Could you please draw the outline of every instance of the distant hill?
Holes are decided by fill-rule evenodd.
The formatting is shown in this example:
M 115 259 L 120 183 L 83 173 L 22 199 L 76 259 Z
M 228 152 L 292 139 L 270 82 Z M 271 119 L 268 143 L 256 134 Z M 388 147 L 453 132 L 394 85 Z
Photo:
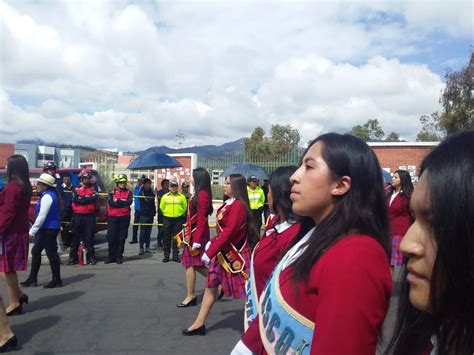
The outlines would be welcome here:
M 146 150 L 155 149 L 159 152 L 164 154 L 179 153 L 195 153 L 200 156 L 204 156 L 210 158 L 215 158 L 223 156 L 240 154 L 241 148 L 241 144 L 243 144 L 243 137 L 235 141 L 226 143 L 218 146 L 214 145 L 208 145 L 188 147 L 177 149 L 170 148 L 166 146 L 159 146 L 151 147 Z M 145 151 L 139 151 L 135 154 L 140 154 Z

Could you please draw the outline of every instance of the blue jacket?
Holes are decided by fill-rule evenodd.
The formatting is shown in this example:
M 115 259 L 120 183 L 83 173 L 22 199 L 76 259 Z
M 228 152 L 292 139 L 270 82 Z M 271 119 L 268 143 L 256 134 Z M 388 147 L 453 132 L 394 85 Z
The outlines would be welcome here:
M 137 212 L 141 211 L 140 210 L 140 198 L 138 197 L 134 197 L 134 210 Z M 136 184 L 133 190 L 133 195 L 135 196 L 139 196 L 142 185 Z
M 47 216 L 43 224 L 40 229 L 60 229 L 60 210 L 59 201 L 56 192 L 49 188 L 43 192 L 36 206 L 36 211 L 35 216 L 37 217 L 40 211 L 41 205 L 42 197 L 47 194 L 51 197 L 53 202 L 51 206 Z

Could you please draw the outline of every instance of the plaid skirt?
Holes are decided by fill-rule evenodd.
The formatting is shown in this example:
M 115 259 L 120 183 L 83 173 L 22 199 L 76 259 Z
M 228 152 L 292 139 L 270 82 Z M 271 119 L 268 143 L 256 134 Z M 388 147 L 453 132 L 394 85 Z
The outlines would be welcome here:
M 181 259 L 183 267 L 187 268 L 193 266 L 206 266 L 204 265 L 206 264 L 202 263 L 201 258 L 204 252 L 202 247 L 199 250 L 199 254 L 196 256 L 192 256 L 188 247 L 188 246 L 184 245 L 183 250 L 182 257 Z
M 404 256 L 402 252 L 400 250 L 400 244 L 402 240 L 403 237 L 400 235 L 394 235 L 393 237 L 392 235 L 391 248 L 391 256 L 390 265 L 394 266 L 398 266 L 403 264 L 404 262 Z
M 2 252 L 0 255 L 0 272 L 26 271 L 27 266 L 29 247 L 29 237 L 28 232 L 23 234 L 19 233 L 9 234 L 4 235 L 1 239 L 2 247 Z
M 209 264 L 209 269 L 206 284 L 206 288 L 214 288 L 221 285 L 225 296 L 228 297 L 232 297 L 235 299 L 241 299 L 246 297 L 245 285 L 246 281 L 242 275 L 226 272 L 217 260 L 217 257 L 214 257 Z M 245 266 L 244 271 L 249 275 L 250 263 L 250 248 L 249 250 L 248 242 L 241 253 L 245 261 Z

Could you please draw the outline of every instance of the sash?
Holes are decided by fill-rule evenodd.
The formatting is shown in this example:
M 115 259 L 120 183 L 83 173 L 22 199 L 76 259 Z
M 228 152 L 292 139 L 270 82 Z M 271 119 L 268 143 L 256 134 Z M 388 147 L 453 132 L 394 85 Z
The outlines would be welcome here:
M 245 305 L 244 320 L 244 330 L 245 332 L 250 325 L 257 316 L 259 311 L 258 308 L 258 302 L 256 286 L 255 277 L 254 266 L 254 262 L 253 264 L 255 250 L 258 248 L 258 244 L 252 252 L 251 258 L 250 269 L 250 277 L 248 281 L 247 279 L 246 286 L 246 292 L 247 296 Z
M 188 208 L 187 215 L 187 222 L 186 224 L 179 233 L 175 235 L 173 239 L 177 241 L 178 250 L 181 246 L 181 244 L 185 244 L 188 248 L 192 256 L 198 256 L 200 252 L 198 249 L 193 249 L 192 244 L 192 233 L 196 230 L 197 226 L 197 213 L 192 216 L 190 214 L 190 208 Z
M 288 304 L 284 299 L 281 293 L 279 282 L 280 275 L 284 264 L 291 254 L 289 251 L 276 267 L 268 281 L 260 298 L 259 309 L 259 326 L 261 339 L 267 353 L 272 354 L 293 354 L 310 355 L 311 344 L 315 327 L 314 323 L 299 313 Z
M 220 251 L 216 256 L 217 259 L 226 272 L 237 274 L 241 274 L 246 281 L 249 277 L 248 274 L 244 271 L 245 267 L 245 260 L 241 254 L 240 251 L 244 248 L 248 241 L 245 241 L 241 249 L 239 251 L 231 242 L 228 251 Z

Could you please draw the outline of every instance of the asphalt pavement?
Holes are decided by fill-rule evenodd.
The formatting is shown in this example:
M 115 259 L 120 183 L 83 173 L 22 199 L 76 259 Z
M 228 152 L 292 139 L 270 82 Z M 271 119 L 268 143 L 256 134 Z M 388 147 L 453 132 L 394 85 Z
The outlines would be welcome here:
M 240 337 L 243 327 L 243 301 L 224 298 L 216 303 L 206 323 L 208 335 L 188 337 L 181 335 L 182 329 L 193 322 L 199 310 L 205 283 L 205 279 L 198 274 L 196 288 L 199 306 L 179 309 L 175 306 L 186 296 L 184 269 L 181 264 L 173 262 L 162 263 L 163 253 L 147 254 L 138 257 L 138 244 L 129 245 L 131 232 L 126 243 L 123 264 L 104 264 L 107 250 L 104 231 L 96 235 L 96 253 L 98 261 L 97 265 L 67 266 L 68 252 L 61 252 L 63 288 L 47 289 L 41 287 L 51 279 L 48 259 L 44 256 L 38 279 L 38 287 L 22 288 L 29 296 L 29 304 L 24 305 L 24 314 L 7 318 L 19 340 L 19 346 L 11 353 L 28 354 L 214 354 L 228 354 Z M 1 282 L 0 291 L 7 305 L 8 300 L 5 285 Z M 156 243 L 156 231 L 155 226 L 152 232 L 152 248 Z M 28 272 L 19 272 L 20 282 L 27 278 Z

